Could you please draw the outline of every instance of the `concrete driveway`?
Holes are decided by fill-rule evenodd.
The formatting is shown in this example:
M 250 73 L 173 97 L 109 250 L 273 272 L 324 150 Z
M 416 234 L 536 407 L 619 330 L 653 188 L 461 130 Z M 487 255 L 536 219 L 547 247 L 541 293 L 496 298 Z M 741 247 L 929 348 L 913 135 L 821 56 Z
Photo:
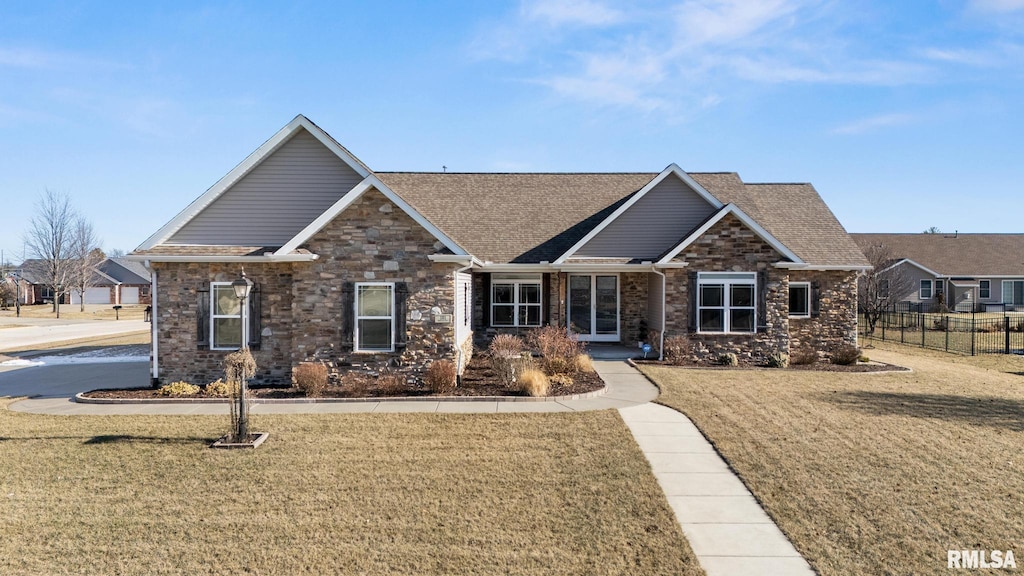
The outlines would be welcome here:
M 5 318 L 0 323 L 0 352 L 16 349 L 24 349 L 39 345 L 55 342 L 113 335 L 150 330 L 150 323 L 139 320 L 66 320 L 23 318 Z M 2 327 L 16 324 L 17 327 Z

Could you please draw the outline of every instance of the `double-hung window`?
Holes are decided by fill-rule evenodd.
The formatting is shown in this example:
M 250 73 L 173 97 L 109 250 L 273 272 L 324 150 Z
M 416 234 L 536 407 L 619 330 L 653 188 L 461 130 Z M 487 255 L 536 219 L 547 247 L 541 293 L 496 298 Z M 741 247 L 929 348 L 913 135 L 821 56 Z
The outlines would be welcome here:
M 756 329 L 756 273 L 699 273 L 697 301 L 698 331 L 708 333 L 753 333 Z
M 789 282 L 789 317 L 806 318 L 811 316 L 810 301 L 810 282 Z
M 395 287 L 393 283 L 356 283 L 355 288 L 355 352 L 394 352 L 395 311 Z
M 215 282 L 211 284 L 210 295 L 211 300 L 210 309 L 210 348 L 216 350 L 240 349 L 245 327 L 243 322 L 244 312 L 232 286 L 230 282 Z
M 498 327 L 535 327 L 541 325 L 542 311 L 542 281 L 540 276 L 534 275 L 500 275 L 494 274 L 491 280 L 491 325 Z
M 991 280 L 979 280 L 979 299 L 990 299 L 991 295 Z
M 929 279 L 924 279 L 920 281 L 919 296 L 920 299 L 923 300 L 931 299 L 933 295 L 933 281 Z

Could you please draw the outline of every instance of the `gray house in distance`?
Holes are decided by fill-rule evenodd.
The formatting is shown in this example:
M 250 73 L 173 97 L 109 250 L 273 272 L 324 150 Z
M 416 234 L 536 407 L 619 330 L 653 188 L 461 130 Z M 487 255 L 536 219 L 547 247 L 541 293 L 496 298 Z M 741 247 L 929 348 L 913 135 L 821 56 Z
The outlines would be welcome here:
M 564 328 L 586 342 L 660 345 L 662 337 L 685 336 L 707 357 L 729 352 L 752 361 L 801 347 L 828 351 L 857 342 L 856 277 L 870 265 L 811 184 L 750 184 L 734 173 L 687 173 L 673 163 L 658 173 L 438 173 L 373 171 L 309 119 L 299 115 L 128 256 L 153 271 L 153 379 L 205 383 L 218 377 L 224 356 L 244 343 L 254 350 L 262 381 L 289 381 L 292 368 L 305 361 L 323 362 L 331 372 L 396 370 L 414 377 L 435 359 L 453 359 L 461 368 L 477 346 L 499 333 L 519 333 L 548 324 Z M 256 286 L 243 308 L 230 287 L 243 269 Z
M 896 258 L 886 269 L 910 279 L 912 285 L 906 294 L 896 296 L 898 300 L 914 304 L 921 304 L 926 311 L 938 305 L 940 299 L 952 310 L 963 312 L 1018 310 L 1024 309 L 1024 234 L 932 234 L 928 233 L 910 234 L 856 233 L 850 235 L 865 252 L 872 246 L 886 246 Z

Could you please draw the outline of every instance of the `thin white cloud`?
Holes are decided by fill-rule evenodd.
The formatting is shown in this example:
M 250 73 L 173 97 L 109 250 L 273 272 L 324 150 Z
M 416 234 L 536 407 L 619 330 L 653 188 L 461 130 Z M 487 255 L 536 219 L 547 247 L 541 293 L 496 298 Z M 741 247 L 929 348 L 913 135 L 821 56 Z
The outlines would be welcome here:
M 589 0 L 537 0 L 522 4 L 522 12 L 525 17 L 531 20 L 544 22 L 551 26 L 562 26 L 566 25 L 583 26 L 607 26 L 621 22 L 624 18 L 623 13 L 602 3 Z
M 796 3 L 786 0 L 768 0 L 752 2 L 743 0 L 724 0 L 714 1 L 688 0 L 675 8 L 675 18 L 678 29 L 677 42 L 683 46 L 689 46 L 707 44 L 726 44 L 746 38 L 779 19 L 793 13 L 798 7 Z
M 994 65 L 999 58 L 991 52 L 971 49 L 949 48 L 926 48 L 919 51 L 921 57 L 931 60 L 956 64 L 961 64 L 973 66 L 984 67 Z
M 834 128 L 831 133 L 837 135 L 861 135 L 867 133 L 894 126 L 903 125 L 913 121 L 914 117 L 912 115 L 903 113 L 894 113 L 860 119 Z
M 840 67 L 835 67 L 795 64 L 766 58 L 756 59 L 739 56 L 726 61 L 740 78 L 767 83 L 805 83 L 894 86 L 926 82 L 931 79 L 933 72 L 929 67 L 914 63 L 895 60 L 869 60 L 850 62 Z
M 985 12 L 1004 13 L 1024 10 L 1024 0 L 971 0 L 969 6 L 978 11 Z
M 55 60 L 55 56 L 51 53 L 35 50 L 11 48 L 0 48 L 0 66 L 23 68 L 43 68 L 52 66 Z

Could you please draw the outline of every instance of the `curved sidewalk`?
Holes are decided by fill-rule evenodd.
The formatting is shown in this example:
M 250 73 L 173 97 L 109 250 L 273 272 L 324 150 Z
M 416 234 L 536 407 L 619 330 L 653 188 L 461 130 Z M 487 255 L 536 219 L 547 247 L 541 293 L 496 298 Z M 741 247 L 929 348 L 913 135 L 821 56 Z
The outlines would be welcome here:
M 388 413 L 416 412 L 445 413 L 565 412 L 625 408 L 650 402 L 658 396 L 657 388 L 630 366 L 621 361 L 599 361 L 594 362 L 595 368 L 608 386 L 602 395 L 588 398 L 525 402 L 519 401 L 443 400 L 396 400 L 344 402 L 253 403 L 250 410 L 252 414 Z M 117 404 L 90 404 L 74 402 L 71 398 L 75 393 L 104 386 L 94 384 L 86 387 L 60 386 L 46 397 L 32 398 L 14 403 L 9 408 L 14 411 L 42 414 L 67 415 L 212 415 L 228 414 L 229 406 L 225 403 L 166 404 L 160 403 Z M 98 378 L 88 373 L 97 370 L 109 374 L 112 369 L 110 365 L 75 365 L 73 373 L 51 372 L 59 377 L 74 378 L 78 381 L 97 382 Z M 31 377 L 29 370 L 55 370 L 59 367 L 19 370 L 18 376 Z M 7 387 L 0 383 L 0 395 L 20 395 L 7 393 Z M 133 364 L 122 369 L 136 372 L 140 367 Z M 108 388 L 118 383 L 105 383 Z

